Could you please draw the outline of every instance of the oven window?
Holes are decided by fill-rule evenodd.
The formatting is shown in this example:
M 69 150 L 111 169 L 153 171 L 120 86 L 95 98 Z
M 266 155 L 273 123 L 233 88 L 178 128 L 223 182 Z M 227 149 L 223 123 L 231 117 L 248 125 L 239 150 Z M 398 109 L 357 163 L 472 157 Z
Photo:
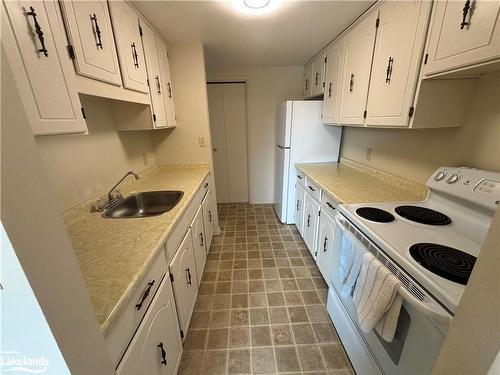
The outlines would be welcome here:
M 375 329 L 373 331 L 391 359 L 396 366 L 399 362 L 404 345 L 411 322 L 411 318 L 406 310 L 403 305 L 401 308 L 395 335 L 392 342 L 387 342 L 379 335 Z

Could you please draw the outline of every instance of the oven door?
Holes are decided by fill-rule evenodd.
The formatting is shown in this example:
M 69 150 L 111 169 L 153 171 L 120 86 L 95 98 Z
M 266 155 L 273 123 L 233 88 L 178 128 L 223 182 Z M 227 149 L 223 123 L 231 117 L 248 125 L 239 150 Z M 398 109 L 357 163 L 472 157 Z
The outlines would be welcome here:
M 335 244 L 333 254 L 333 265 L 330 280 L 335 297 L 342 305 L 342 311 L 353 324 L 363 344 L 371 355 L 383 374 L 430 374 L 434 362 L 440 350 L 451 315 L 443 308 L 415 282 L 408 288 L 400 290 L 404 300 L 401 310 L 394 340 L 390 343 L 381 338 L 374 329 L 366 335 L 358 326 L 356 308 L 351 297 L 341 297 L 341 284 L 338 272 L 342 246 L 346 246 L 351 241 L 359 241 L 363 249 L 370 251 L 397 276 L 407 285 L 412 282 L 410 277 L 375 246 L 370 240 L 345 218 L 338 213 L 335 219 L 336 223 Z M 350 349 L 346 347 L 348 354 Z

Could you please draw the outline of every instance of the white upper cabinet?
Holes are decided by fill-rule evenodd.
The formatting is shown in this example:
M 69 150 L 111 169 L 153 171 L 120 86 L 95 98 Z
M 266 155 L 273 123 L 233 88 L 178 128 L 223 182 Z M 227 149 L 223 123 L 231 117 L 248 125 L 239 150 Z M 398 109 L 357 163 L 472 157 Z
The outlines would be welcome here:
M 328 124 L 338 124 L 340 121 L 339 115 L 340 105 L 340 100 L 339 100 L 342 69 L 343 45 L 343 40 L 341 39 L 336 41 L 327 49 L 326 60 L 325 89 L 323 103 L 323 115 L 322 122 Z
M 57 2 L 51 1 L 38 1 L 34 2 L 20 1 L 4 1 L 3 6 L 5 11 L 2 11 L 2 44 L 17 85 L 32 131 L 36 135 L 75 133 L 85 133 L 87 129 L 76 87 L 74 68 L 68 52 L 62 21 Z
M 304 67 L 303 93 L 304 98 L 308 98 L 312 96 L 311 81 L 313 68 L 313 64 L 311 63 Z
M 378 12 L 374 11 L 369 14 L 349 31 L 345 37 L 344 44 L 344 58 L 341 89 L 341 124 L 364 125 L 364 113 L 366 106 L 368 91 L 373 50 L 375 41 L 376 27 Z
M 110 1 L 109 4 L 115 37 L 116 41 L 121 73 L 124 87 L 138 92 L 149 93 L 147 82 L 147 74 L 139 26 L 139 16 L 129 4 L 123 1 Z
M 157 49 L 157 38 L 151 28 L 145 23 L 141 22 L 140 28 L 141 32 L 149 84 L 149 88 L 151 100 L 153 124 L 154 128 L 163 128 L 167 127 L 167 118 L 165 108 L 164 96 L 165 94 L 163 86 Z
M 423 69 L 426 76 L 449 71 L 487 62 L 491 60 L 500 58 L 500 0 L 448 1 L 434 1 L 434 8 L 427 51 L 427 61 Z
M 75 57 L 75 68 L 78 74 L 105 82 L 120 86 L 122 82 L 120 76 L 120 72 L 107 2 L 105 0 L 89 1 L 74 1 L 65 0 L 60 2 L 66 24 L 66 29 L 71 47 Z
M 322 95 L 324 91 L 325 64 L 325 54 L 320 54 L 314 61 L 312 64 L 312 74 L 311 95 L 313 97 Z
M 430 13 L 431 3 L 426 1 L 386 1 L 379 7 L 379 20 L 372 66 L 367 108 L 366 126 L 390 126 L 403 127 L 407 126 L 411 115 L 416 86 L 418 81 L 426 34 L 428 21 Z
M 163 95 L 167 120 L 167 127 L 176 127 L 177 125 L 174 102 L 174 97 L 173 88 L 171 80 L 170 68 L 169 63 L 167 47 L 161 39 L 157 38 L 156 41 L 160 70 L 160 76 L 162 88 L 164 95 Z

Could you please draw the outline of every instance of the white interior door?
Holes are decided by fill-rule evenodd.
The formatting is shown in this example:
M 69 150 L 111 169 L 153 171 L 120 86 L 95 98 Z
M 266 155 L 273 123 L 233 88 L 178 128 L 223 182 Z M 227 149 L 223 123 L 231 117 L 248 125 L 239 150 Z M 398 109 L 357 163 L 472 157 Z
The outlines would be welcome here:
M 231 202 L 248 202 L 247 144 L 246 127 L 246 104 L 245 83 L 219 83 L 208 85 L 208 91 L 211 133 L 214 155 L 215 180 L 218 202 L 222 203 Z

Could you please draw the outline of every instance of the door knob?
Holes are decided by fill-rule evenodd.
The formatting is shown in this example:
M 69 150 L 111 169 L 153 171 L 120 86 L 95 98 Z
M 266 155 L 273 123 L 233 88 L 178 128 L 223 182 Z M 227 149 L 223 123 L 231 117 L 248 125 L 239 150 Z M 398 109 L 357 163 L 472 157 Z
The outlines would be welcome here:
M 215 153 L 218 149 L 217 148 L 213 148 L 213 150 Z

